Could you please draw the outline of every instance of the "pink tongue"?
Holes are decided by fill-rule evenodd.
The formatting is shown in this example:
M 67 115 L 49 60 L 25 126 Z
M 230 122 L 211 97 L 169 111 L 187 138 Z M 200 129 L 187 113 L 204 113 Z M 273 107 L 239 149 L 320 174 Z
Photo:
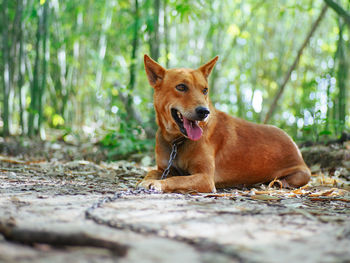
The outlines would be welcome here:
M 200 139 L 200 138 L 202 134 L 202 129 L 198 126 L 196 121 L 191 121 L 183 117 L 183 120 L 184 126 L 187 132 L 187 134 L 190 139 L 195 141 Z

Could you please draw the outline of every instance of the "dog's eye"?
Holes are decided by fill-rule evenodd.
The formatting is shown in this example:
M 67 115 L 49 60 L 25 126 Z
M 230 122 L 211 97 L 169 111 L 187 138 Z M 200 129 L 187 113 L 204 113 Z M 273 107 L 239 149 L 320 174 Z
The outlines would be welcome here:
M 208 88 L 204 88 L 203 90 L 203 94 L 206 95 L 208 94 Z
M 188 90 L 188 87 L 184 84 L 180 84 L 176 86 L 176 89 L 179 91 L 184 92 Z

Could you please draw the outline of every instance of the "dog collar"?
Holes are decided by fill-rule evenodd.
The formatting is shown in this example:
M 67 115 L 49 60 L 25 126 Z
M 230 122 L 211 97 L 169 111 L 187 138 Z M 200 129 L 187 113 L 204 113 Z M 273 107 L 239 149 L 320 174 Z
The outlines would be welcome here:
M 178 149 L 178 145 L 179 146 L 187 139 L 184 137 L 180 137 L 172 141 L 172 150 L 169 159 L 167 168 L 163 171 L 161 178 L 162 180 L 167 178 L 168 175 L 173 162 L 176 157 Z

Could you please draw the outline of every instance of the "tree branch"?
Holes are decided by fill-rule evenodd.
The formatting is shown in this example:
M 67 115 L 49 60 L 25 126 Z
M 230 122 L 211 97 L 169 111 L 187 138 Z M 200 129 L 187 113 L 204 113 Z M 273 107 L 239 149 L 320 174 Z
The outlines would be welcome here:
M 266 115 L 264 122 L 266 124 L 272 116 L 275 109 L 277 105 L 277 103 L 281 96 L 285 88 L 286 84 L 287 84 L 294 69 L 296 68 L 302 54 L 309 41 L 319 25 L 327 10 L 328 6 L 324 5 L 320 14 L 312 26 L 309 32 L 304 41 L 299 49 L 296 57 L 293 63 L 286 74 L 283 81 L 278 90 L 271 105 L 267 114 Z
M 325 3 L 331 8 L 340 16 L 344 19 L 346 23 L 350 26 L 350 13 L 348 12 L 344 9 L 337 3 L 332 0 L 324 0 Z

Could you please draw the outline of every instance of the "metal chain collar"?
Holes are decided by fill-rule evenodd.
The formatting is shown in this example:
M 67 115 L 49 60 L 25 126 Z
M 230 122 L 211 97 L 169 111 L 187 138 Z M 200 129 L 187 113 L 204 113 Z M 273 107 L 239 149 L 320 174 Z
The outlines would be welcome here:
M 162 180 L 167 178 L 168 175 L 170 171 L 170 169 L 172 165 L 175 158 L 176 158 L 178 147 L 180 145 L 185 141 L 185 137 L 181 137 L 176 139 L 172 142 L 172 149 L 168 163 L 168 164 L 167 168 L 163 171 L 161 178 Z

